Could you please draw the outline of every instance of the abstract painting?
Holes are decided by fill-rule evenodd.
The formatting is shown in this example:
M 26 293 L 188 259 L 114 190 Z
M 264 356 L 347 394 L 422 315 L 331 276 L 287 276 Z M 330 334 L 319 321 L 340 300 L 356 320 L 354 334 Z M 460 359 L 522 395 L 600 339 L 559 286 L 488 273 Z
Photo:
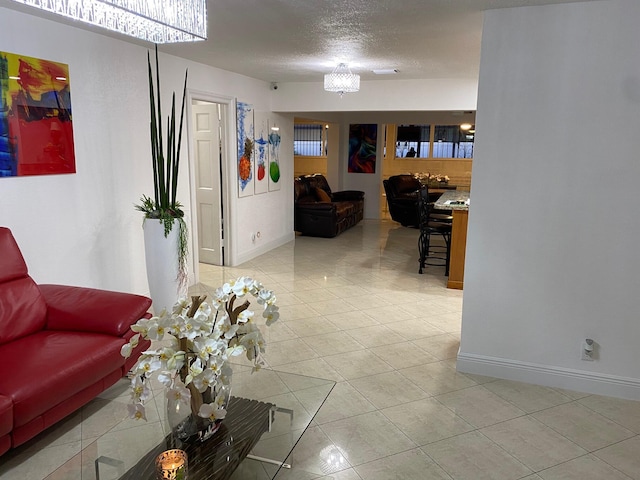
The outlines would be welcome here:
M 350 124 L 349 131 L 349 146 L 348 169 L 348 173 L 375 173 L 376 164 L 377 124 Z
M 239 197 L 244 197 L 253 195 L 254 147 L 254 110 L 252 105 L 237 101 L 237 134 L 238 174 L 238 193 Z
M 11 53 L 0 52 L 0 177 L 72 173 L 76 173 L 72 121 L 71 97 L 68 65 Z
M 270 122 L 269 141 L 269 191 L 275 191 L 280 190 L 281 186 L 280 177 L 281 176 L 280 169 L 280 163 L 279 159 L 281 138 L 279 129 L 274 122 Z
M 255 129 L 254 148 L 255 168 L 256 174 L 254 182 L 255 186 L 255 194 L 268 193 L 268 182 L 267 171 L 269 164 L 269 121 L 266 112 L 255 112 Z

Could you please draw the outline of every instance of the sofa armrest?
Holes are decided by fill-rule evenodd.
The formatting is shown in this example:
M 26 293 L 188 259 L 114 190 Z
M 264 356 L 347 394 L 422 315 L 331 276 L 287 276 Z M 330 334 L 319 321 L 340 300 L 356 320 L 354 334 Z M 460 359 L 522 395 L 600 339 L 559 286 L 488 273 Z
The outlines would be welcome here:
M 60 330 L 83 331 L 121 336 L 125 335 L 132 325 L 146 314 L 151 305 L 151 299 L 139 295 L 80 287 L 57 285 L 38 285 L 47 305 L 47 330 Z
M 365 195 L 363 191 L 344 190 L 346 191 L 332 192 L 332 201 L 346 201 L 363 200 Z

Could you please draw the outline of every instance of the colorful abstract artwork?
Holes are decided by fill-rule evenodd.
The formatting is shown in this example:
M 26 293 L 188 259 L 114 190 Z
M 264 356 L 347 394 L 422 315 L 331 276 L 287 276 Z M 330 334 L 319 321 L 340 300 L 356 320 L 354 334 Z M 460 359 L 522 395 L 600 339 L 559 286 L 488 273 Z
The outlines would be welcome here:
M 281 181 L 280 162 L 279 158 L 280 154 L 280 148 L 281 138 L 279 129 L 274 122 L 271 126 L 269 132 L 269 187 L 269 191 L 276 191 L 281 189 Z
M 70 86 L 68 65 L 64 64 L 0 51 L 0 177 L 72 173 L 76 173 L 73 134 Z
M 255 188 L 255 194 L 260 194 L 268 192 L 268 178 L 267 174 L 269 163 L 269 121 L 266 112 L 255 112 L 254 118 L 255 122 L 254 154 L 256 175 L 254 180 Z
M 348 173 L 375 173 L 376 164 L 377 124 L 350 124 L 349 131 L 349 146 L 348 169 Z
M 253 195 L 254 163 L 254 110 L 252 105 L 237 101 L 237 144 L 238 162 L 238 193 L 239 197 L 244 197 Z

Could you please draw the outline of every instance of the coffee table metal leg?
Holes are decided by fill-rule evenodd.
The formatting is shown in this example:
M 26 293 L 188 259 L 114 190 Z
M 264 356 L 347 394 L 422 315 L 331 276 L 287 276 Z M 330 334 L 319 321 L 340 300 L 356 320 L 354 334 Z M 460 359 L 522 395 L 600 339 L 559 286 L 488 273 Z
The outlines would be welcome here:
M 119 476 L 121 476 L 125 473 L 124 470 L 124 462 L 119 460 L 104 456 L 99 456 L 95 461 L 95 472 L 96 480 L 100 480 L 100 474 L 99 467 L 100 463 L 102 463 L 114 467 L 118 469 Z
M 266 463 L 273 464 L 279 466 L 283 468 L 290 469 L 292 468 L 290 464 L 281 462 L 280 461 L 267 458 L 253 455 L 254 454 L 250 454 L 246 456 L 246 458 Z
M 274 406 L 272 406 L 269 412 L 269 416 L 268 431 L 271 432 L 274 419 L 276 412 L 285 413 L 290 416 L 290 422 L 293 423 L 294 411 L 290 409 Z M 277 465 L 287 469 L 292 469 L 291 464 L 285 463 L 280 461 L 258 456 L 252 454 L 248 454 L 246 458 L 266 463 Z

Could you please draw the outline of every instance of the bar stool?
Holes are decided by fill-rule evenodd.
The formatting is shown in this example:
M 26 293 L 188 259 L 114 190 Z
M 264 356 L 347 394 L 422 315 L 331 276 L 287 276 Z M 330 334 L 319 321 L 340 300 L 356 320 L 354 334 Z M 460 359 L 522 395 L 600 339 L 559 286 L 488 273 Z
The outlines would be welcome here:
M 429 196 L 428 187 L 425 185 L 418 190 L 418 202 L 419 225 L 420 233 L 418 243 L 420 257 L 419 260 L 419 274 L 423 274 L 423 268 L 427 265 L 433 265 L 442 266 L 442 262 L 444 259 L 445 273 L 448 277 L 449 271 L 451 236 L 453 217 L 450 215 L 433 213 L 433 204 L 429 202 Z M 431 246 L 431 234 L 436 234 L 441 235 L 445 243 L 445 252 L 436 252 L 435 249 L 443 247 Z M 434 255 L 437 253 L 445 253 L 445 258 Z M 427 259 L 436 260 L 436 263 L 429 263 Z

